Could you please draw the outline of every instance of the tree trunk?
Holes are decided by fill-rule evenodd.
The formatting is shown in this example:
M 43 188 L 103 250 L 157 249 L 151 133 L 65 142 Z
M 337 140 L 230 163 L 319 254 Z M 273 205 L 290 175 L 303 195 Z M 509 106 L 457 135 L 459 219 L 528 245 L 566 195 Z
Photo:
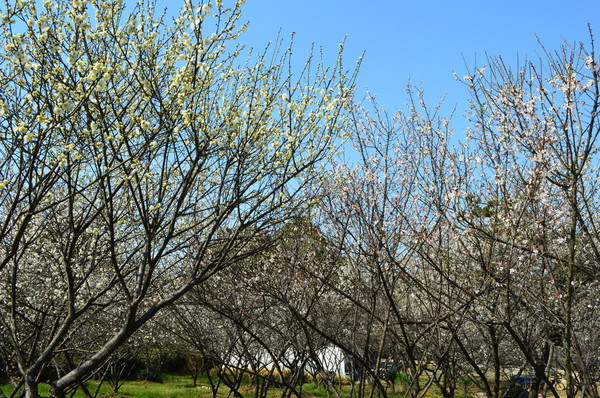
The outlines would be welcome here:
M 24 377 L 24 382 L 25 398 L 38 398 L 39 396 L 38 388 L 38 384 L 34 377 L 33 378 L 31 374 L 25 374 Z

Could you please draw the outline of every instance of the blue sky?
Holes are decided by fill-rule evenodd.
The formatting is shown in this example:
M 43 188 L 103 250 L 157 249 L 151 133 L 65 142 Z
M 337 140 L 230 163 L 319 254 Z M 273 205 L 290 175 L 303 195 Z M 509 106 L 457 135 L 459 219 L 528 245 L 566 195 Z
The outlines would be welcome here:
M 536 34 L 550 51 L 559 47 L 563 38 L 569 42 L 580 41 L 589 42 L 587 23 L 591 23 L 600 39 L 600 0 L 503 0 L 499 1 L 373 0 L 368 1 L 346 0 L 247 0 L 243 10 L 243 20 L 251 22 L 249 28 L 244 34 L 242 42 L 261 47 L 275 37 L 281 28 L 283 38 L 295 31 L 297 62 L 302 63 L 312 41 L 323 47 L 326 54 L 335 54 L 338 45 L 346 36 L 346 59 L 349 66 L 365 51 L 365 56 L 358 78 L 358 90 L 363 93 L 366 87 L 378 97 L 378 101 L 389 109 L 402 108 L 405 100 L 404 90 L 409 78 L 417 86 L 423 84 L 428 102 L 432 104 L 447 94 L 446 104 L 449 109 L 456 105 L 461 109 L 468 95 L 464 86 L 453 79 L 453 70 L 461 76 L 465 74 L 465 62 L 470 66 L 482 66 L 487 55 L 502 55 L 510 64 L 519 56 L 536 57 L 541 51 Z

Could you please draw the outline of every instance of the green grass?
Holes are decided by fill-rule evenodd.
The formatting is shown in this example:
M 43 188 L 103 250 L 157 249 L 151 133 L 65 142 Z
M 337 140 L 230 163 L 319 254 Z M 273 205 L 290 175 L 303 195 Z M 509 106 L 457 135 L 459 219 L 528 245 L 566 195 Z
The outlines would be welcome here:
M 186 398 L 209 396 L 212 396 L 210 388 L 204 388 L 200 387 L 194 388 L 189 385 L 184 385 L 170 382 L 158 383 L 138 381 L 140 382 L 126 382 L 120 390 L 120 395 L 144 398 L 175 398 L 179 397 Z
M 302 386 L 302 393 L 312 397 L 324 398 L 328 396 L 327 391 L 324 387 L 320 386 L 319 386 L 315 383 L 307 383 Z M 347 396 L 348 394 L 344 395 Z M 331 394 L 328 395 L 331 396 Z
M 191 377 L 164 375 L 164 382 L 160 383 L 144 381 L 126 381 L 120 389 L 118 394 L 114 394 L 109 384 L 105 382 L 101 386 L 99 396 L 104 397 L 125 398 L 123 397 L 156 398 L 176 398 L 180 397 L 185 398 L 212 397 L 212 392 L 209 386 L 207 379 L 198 379 L 198 387 L 193 387 Z M 50 396 L 50 386 L 46 384 L 39 384 L 39 392 L 41 396 L 46 397 Z M 5 395 L 9 395 L 13 388 L 11 385 L 0 385 L 0 389 Z M 86 386 L 90 392 L 94 392 L 97 386 L 97 382 L 86 382 Z M 73 398 L 85 398 L 85 394 L 79 389 Z M 223 396 L 227 396 L 225 388 L 223 389 Z
M 204 377 L 198 378 L 198 387 L 193 387 L 191 377 L 183 376 L 164 375 L 162 383 L 143 381 L 129 381 L 124 383 L 117 394 L 112 393 L 112 389 L 108 383 L 103 383 L 101 387 L 99 397 L 112 398 L 208 398 L 213 396 L 208 379 Z M 322 398 L 333 397 L 333 394 L 327 392 L 324 386 L 312 382 L 302 385 L 302 392 L 304 397 L 315 398 Z M 239 391 L 246 397 L 251 398 L 255 397 L 255 386 L 243 385 Z M 395 394 L 388 389 L 388 398 L 399 398 L 404 397 L 404 390 L 401 383 L 397 383 Z M 442 396 L 437 388 L 433 387 L 426 393 L 426 398 L 437 398 Z M 41 384 L 39 388 L 40 396 L 49 397 L 50 385 Z M 273 388 L 269 390 L 268 398 L 276 398 L 281 396 L 281 389 Z M 349 397 L 351 385 L 345 384 L 340 392 L 341 397 Z M 222 383 L 218 393 L 219 398 L 227 397 L 229 390 Z M 11 385 L 1 385 L 0 390 L 7 395 L 12 391 Z M 89 382 L 85 386 L 94 393 L 98 382 Z M 74 398 L 86 398 L 80 390 L 74 396 Z M 462 389 L 458 388 L 457 396 L 462 393 Z M 367 391 L 370 391 L 371 386 L 366 386 Z

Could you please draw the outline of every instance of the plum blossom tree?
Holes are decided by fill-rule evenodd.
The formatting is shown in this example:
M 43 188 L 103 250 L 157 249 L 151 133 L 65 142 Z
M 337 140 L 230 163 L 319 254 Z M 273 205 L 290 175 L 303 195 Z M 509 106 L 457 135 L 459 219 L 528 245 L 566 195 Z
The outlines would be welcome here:
M 599 66 L 592 39 L 590 45 L 564 45 L 557 53 L 546 52 L 544 58 L 512 69 L 500 58 L 490 58 L 488 64 L 463 78 L 472 95 L 470 117 L 472 124 L 463 143 L 451 144 L 449 121 L 437 116 L 438 107 L 428 108 L 418 92 L 409 96 L 408 110 L 390 116 L 380 109 L 373 117 L 361 115 L 355 128 L 354 143 L 361 160 L 355 165 L 335 167 L 336 183 L 324 212 L 330 238 L 339 241 L 360 282 L 377 281 L 369 296 L 378 306 L 361 305 L 359 309 L 371 315 L 372 323 L 388 324 L 380 308 L 389 308 L 389 326 L 381 329 L 409 362 L 406 369 L 417 376 L 423 362 L 434 365 L 426 372 L 444 395 L 453 396 L 459 371 L 470 375 L 489 396 L 500 396 L 504 370 L 510 366 L 531 369 L 545 392 L 558 396 L 555 371 L 563 370 L 569 398 L 579 393 L 597 397 L 597 363 L 598 260 L 597 223 L 598 191 L 598 147 Z M 474 342 L 483 339 L 490 355 L 481 355 Z M 358 296 L 346 290 L 344 297 L 359 303 Z M 416 397 L 422 389 L 416 384 L 410 394 Z M 487 367 L 493 368 L 493 380 L 488 377 Z
M 503 324 L 540 380 L 557 396 L 549 380 L 553 352 L 561 353 L 562 358 L 558 362 L 565 372 L 568 396 L 573 397 L 577 388 L 594 397 L 599 394 L 593 372 L 581 348 L 598 335 L 592 332 L 598 325 L 588 317 L 598 312 L 598 218 L 598 108 L 600 104 L 599 65 L 592 35 L 589 45 L 565 43 L 561 49 L 553 53 L 546 50 L 545 58 L 523 64 L 512 70 L 500 57 L 488 59 L 488 66 L 470 73 L 464 80 L 472 94 L 471 115 L 474 126 L 469 133 L 478 145 L 475 169 L 480 179 L 471 187 L 486 206 L 486 217 L 474 217 L 474 212 L 462 221 L 476 238 L 496 253 L 482 270 L 506 290 Z M 513 315 L 524 309 L 529 313 L 526 322 L 537 323 L 542 343 L 532 348 L 513 320 Z
M 312 203 L 306 196 L 308 184 L 318 181 L 319 163 L 329 157 L 344 129 L 354 74 L 343 69 L 341 54 L 331 68 L 310 58 L 303 69 L 293 66 L 291 48 L 280 52 L 278 44 L 241 60 L 242 49 L 234 45 L 244 26 L 239 24 L 241 0 L 230 4 L 187 1 L 172 23 L 155 12 L 153 2 L 141 2 L 128 14 L 124 0 L 40 1 L 7 1 L 1 10 L 0 61 L 0 330 L 22 381 L 15 393 L 36 398 L 40 381 L 50 381 L 54 396 L 62 397 L 99 369 L 128 338 L 159 312 L 222 269 L 263 249 L 252 243 L 259 234 L 269 233 Z M 73 366 L 45 380 L 46 371 L 59 354 L 70 352 Z M 102 332 L 88 335 L 81 331 L 92 330 L 100 319 Z
M 356 329 L 355 338 L 361 342 L 353 351 L 372 352 L 376 362 L 393 357 L 407 377 L 407 396 L 418 397 L 426 394 L 440 368 L 427 372 L 427 363 L 442 364 L 435 355 L 443 356 L 451 343 L 451 333 L 447 330 L 450 318 L 464 302 L 464 294 L 456 294 L 457 286 L 454 276 L 443 272 L 459 272 L 454 259 L 448 256 L 451 232 L 449 225 L 450 210 L 455 202 L 450 196 L 454 189 L 452 184 L 461 177 L 452 174 L 458 157 L 450 148 L 451 130 L 449 120 L 441 115 L 439 107 L 431 108 L 425 106 L 422 92 L 410 90 L 408 109 L 389 114 L 384 108 L 373 104 L 369 113 L 363 109 L 353 128 L 353 142 L 359 161 L 352 165 L 340 165 L 333 170 L 334 185 L 323 205 L 321 224 L 327 237 L 338 245 L 346 262 L 341 282 L 332 288 L 360 314 L 362 328 Z M 376 370 L 375 380 L 384 380 L 377 366 L 369 365 Z
M 214 362 L 220 364 L 217 375 L 236 395 L 240 396 L 240 375 L 248 374 L 255 389 L 255 397 L 267 396 L 269 386 L 280 386 L 282 396 L 301 396 L 306 374 L 311 374 L 337 396 L 339 392 L 335 382 L 339 374 L 331 374 L 335 365 L 340 365 L 341 357 L 334 358 L 323 354 L 333 341 L 343 341 L 342 336 L 347 333 L 344 308 L 324 280 L 334 281 L 339 279 L 336 253 L 310 222 L 304 219 L 299 219 L 284 226 L 276 236 L 263 237 L 271 241 L 269 250 L 231 266 L 209 281 L 197 287 L 183 300 L 170 308 L 177 313 L 178 335 L 192 344 L 201 344 L 200 349 Z M 208 328 L 201 324 L 206 317 L 198 315 L 202 312 L 209 313 L 209 317 L 214 320 Z

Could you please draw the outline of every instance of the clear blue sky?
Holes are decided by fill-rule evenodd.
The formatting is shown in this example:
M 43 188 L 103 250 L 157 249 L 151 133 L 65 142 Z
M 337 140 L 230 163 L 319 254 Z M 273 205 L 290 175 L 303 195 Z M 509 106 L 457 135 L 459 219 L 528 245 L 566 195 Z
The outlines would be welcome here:
M 363 93 L 366 86 L 388 109 L 403 108 L 404 89 L 409 78 L 414 85 L 423 84 L 428 102 L 433 103 L 447 93 L 449 109 L 457 103 L 459 110 L 467 97 L 466 88 L 453 79 L 452 72 L 456 71 L 461 76 L 465 74 L 465 60 L 469 66 L 484 64 L 486 55 L 503 55 L 507 61 L 516 60 L 516 55 L 534 57 L 541 52 L 536 38 L 537 34 L 548 49 L 558 48 L 563 38 L 570 42 L 579 41 L 589 42 L 587 23 L 591 23 L 600 42 L 600 0 L 503 0 L 493 1 L 409 0 L 247 0 L 243 10 L 243 19 L 251 23 L 243 38 L 243 42 L 260 47 L 275 38 L 280 28 L 284 37 L 292 32 L 296 32 L 297 60 L 300 64 L 312 41 L 323 47 L 326 53 L 335 54 L 339 43 L 346 37 L 346 59 L 349 66 L 365 51 L 365 56 L 358 80 L 358 87 Z

